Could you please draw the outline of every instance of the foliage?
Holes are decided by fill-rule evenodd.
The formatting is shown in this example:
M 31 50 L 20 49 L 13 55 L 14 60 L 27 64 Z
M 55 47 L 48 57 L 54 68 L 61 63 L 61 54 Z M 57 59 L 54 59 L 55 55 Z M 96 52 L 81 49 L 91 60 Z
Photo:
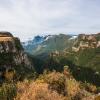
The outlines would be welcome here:
M 86 90 L 92 93 L 96 93 L 97 91 L 97 87 L 95 85 L 88 83 L 84 83 L 83 86 L 85 89 Z
M 74 97 L 80 90 L 80 83 L 79 83 L 74 79 L 70 79 L 66 80 L 66 87 L 67 95 L 71 97 Z
M 27 83 L 19 83 L 18 85 L 18 89 L 17 98 L 16 96 L 15 100 L 64 100 L 64 97 L 58 94 L 57 92 L 49 90 L 48 85 L 47 83 L 38 83 L 38 84 L 34 82 L 33 82 L 29 84 Z
M 3 83 L 3 84 L 0 88 L 0 100 L 13 100 L 13 99 L 16 95 L 16 93 L 17 89 L 15 84 L 13 83 Z
M 55 71 L 49 74 L 47 74 L 45 79 L 46 83 L 50 84 L 49 85 L 49 88 L 53 90 L 55 90 L 60 94 L 65 94 L 65 79 L 64 75 L 58 72 Z

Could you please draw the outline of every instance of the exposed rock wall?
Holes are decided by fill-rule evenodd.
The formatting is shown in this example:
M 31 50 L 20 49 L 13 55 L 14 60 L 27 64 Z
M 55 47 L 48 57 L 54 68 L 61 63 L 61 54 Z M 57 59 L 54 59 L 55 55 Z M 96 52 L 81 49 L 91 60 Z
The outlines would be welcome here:
M 5 68 L 12 68 L 10 67 L 14 68 L 12 67 L 19 65 L 23 65 L 23 66 L 28 68 L 31 69 L 33 68 L 33 66 L 28 57 L 26 53 L 25 55 L 25 53 L 19 39 L 15 37 L 13 37 L 13 35 L 11 33 L 7 32 L 0 32 L 0 69 Z
M 96 34 L 92 34 L 88 35 L 84 34 L 80 34 L 76 40 L 75 39 L 74 46 L 72 48 L 73 51 L 77 52 L 81 49 L 84 50 L 82 49 L 91 48 L 96 48 L 100 47 L 100 33 Z

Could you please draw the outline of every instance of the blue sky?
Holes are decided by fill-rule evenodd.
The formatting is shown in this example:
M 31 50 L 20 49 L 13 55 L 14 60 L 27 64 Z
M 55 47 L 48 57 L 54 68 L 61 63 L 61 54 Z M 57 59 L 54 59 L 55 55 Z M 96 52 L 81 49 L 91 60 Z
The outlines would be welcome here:
M 15 34 L 13 35 L 20 37 L 21 40 L 23 41 L 36 35 L 40 34 L 51 33 L 49 34 L 65 33 L 73 32 L 78 33 L 93 33 L 100 32 L 100 0 L 0 0 L 0 31 L 9 31 L 13 33 Z

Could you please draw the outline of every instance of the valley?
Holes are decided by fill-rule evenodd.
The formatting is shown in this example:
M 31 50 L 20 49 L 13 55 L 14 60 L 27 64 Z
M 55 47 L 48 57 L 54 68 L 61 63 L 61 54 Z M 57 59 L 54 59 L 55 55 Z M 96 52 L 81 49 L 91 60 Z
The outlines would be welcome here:
M 35 36 L 33 40 L 30 40 L 26 42 L 21 43 L 19 39 L 13 36 L 11 33 L 7 32 L 0 32 L 0 86 L 1 84 L 0 91 L 0 99 L 3 100 L 50 100 L 57 100 L 55 99 L 62 100 L 98 100 L 100 99 L 95 99 L 100 97 L 99 92 L 100 94 L 100 33 L 94 34 L 82 34 L 78 35 L 64 34 L 55 35 L 39 36 Z M 41 95 L 42 97 L 44 99 L 41 99 Z M 33 93 L 34 95 L 31 94 Z

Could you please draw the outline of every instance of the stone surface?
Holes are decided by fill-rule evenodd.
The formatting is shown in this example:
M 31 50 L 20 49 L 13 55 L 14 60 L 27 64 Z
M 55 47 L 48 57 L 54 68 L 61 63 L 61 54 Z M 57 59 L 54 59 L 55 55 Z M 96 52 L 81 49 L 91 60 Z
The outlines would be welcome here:
M 33 67 L 33 66 L 29 59 L 27 55 L 24 51 L 19 39 L 13 36 L 11 33 L 7 32 L 0 32 L 0 71 L 5 68 L 5 69 L 14 68 L 14 66 L 21 66 L 21 65 L 30 69 L 34 68 Z

